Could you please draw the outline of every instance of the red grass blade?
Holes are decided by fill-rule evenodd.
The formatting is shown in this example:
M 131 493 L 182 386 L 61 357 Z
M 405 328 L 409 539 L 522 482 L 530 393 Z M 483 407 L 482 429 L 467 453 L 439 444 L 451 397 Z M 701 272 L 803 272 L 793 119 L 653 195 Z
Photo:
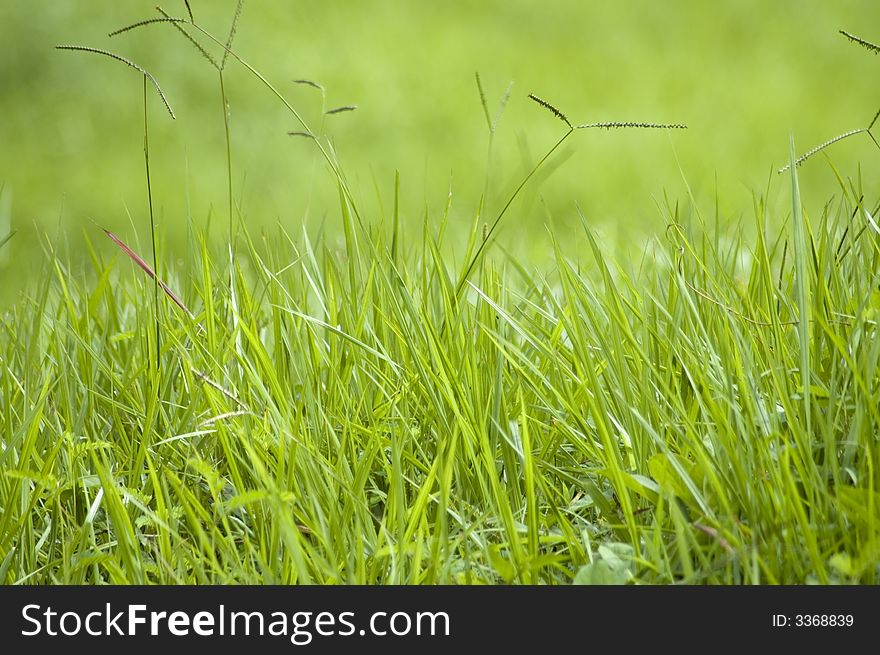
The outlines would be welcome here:
M 194 314 L 188 309 L 182 301 L 157 275 L 147 262 L 138 255 L 113 233 L 108 230 L 104 229 L 105 234 L 119 246 L 140 268 L 146 272 L 149 277 L 158 283 L 158 284 L 169 298 L 191 318 L 194 318 Z

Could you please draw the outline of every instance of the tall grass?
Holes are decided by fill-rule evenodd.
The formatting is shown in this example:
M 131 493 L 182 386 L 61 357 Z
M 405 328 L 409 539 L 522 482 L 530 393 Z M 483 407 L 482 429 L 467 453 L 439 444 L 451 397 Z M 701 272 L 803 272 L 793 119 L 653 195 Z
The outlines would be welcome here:
M 112 52 L 92 47 L 73 45 L 58 45 L 55 49 L 96 54 L 117 61 L 141 73 L 143 80 L 143 149 L 145 168 L 145 179 L 146 185 L 153 265 L 153 269 L 159 269 L 158 263 L 159 259 L 157 244 L 157 234 L 154 210 L 150 165 L 148 98 L 148 80 L 159 95 L 172 119 L 175 115 L 161 87 L 155 77 L 139 65 L 128 59 Z M 160 309 L 159 296 L 159 277 L 154 275 L 153 297 L 154 301 L 155 353 L 155 368 L 160 369 L 161 353 Z
M 530 171 L 482 231 L 474 223 L 463 259 L 445 257 L 446 217 L 427 216 L 423 237 L 412 240 L 395 211 L 390 235 L 362 217 L 331 150 L 277 89 L 230 47 L 195 22 L 188 2 L 188 20 L 163 16 L 135 26 L 164 23 L 202 37 L 253 74 L 290 110 L 337 180 L 346 241 L 290 233 L 283 225 L 258 234 L 239 227 L 234 258 L 202 232 L 191 243 L 185 266 L 149 264 L 115 235 L 107 234 L 147 276 L 134 277 L 90 243 L 91 271 L 79 276 L 48 241 L 42 277 L 2 316 L 0 332 L 0 580 L 6 583 L 366 583 L 375 584 L 758 583 L 877 583 L 880 576 L 880 520 L 877 434 L 880 427 L 880 232 L 861 180 L 839 174 L 841 194 L 814 217 L 802 206 L 796 167 L 791 165 L 791 215 L 773 217 L 763 197 L 756 198 L 754 240 L 737 224 L 722 234 L 702 221 L 700 210 L 665 209 L 667 227 L 638 268 L 610 257 L 584 219 L 575 240 L 584 256 L 570 259 L 552 234 L 553 259 L 538 271 L 490 249 L 496 230 L 537 168 Z M 576 124 L 549 102 L 531 96 L 568 129 L 537 166 L 578 129 L 680 127 L 629 121 Z M 140 298 L 152 280 L 165 364 L 156 370 Z M 182 311 L 159 313 L 158 288 Z M 491 141 L 494 130 L 478 80 Z
M 164 314 L 162 329 L 168 348 L 157 404 L 151 397 L 150 350 L 140 334 L 139 283 L 96 254 L 92 275 L 77 279 L 57 256 L 47 256 L 46 274 L 30 296 L 4 316 L 0 352 L 8 372 L 0 382 L 3 435 L 0 536 L 5 582 L 551 583 L 613 581 L 718 583 L 877 582 L 877 468 L 880 233 L 852 227 L 868 219 L 849 194 L 799 237 L 763 231 L 766 207 L 758 201 L 759 240 L 751 245 L 735 240 L 719 251 L 705 227 L 670 214 L 674 229 L 637 273 L 606 257 L 586 226 L 578 238 L 594 261 L 571 261 L 558 253 L 552 275 L 526 271 L 510 260 L 487 259 L 464 302 L 454 302 L 454 279 L 435 236 L 393 258 L 383 235 L 359 238 L 359 256 L 341 258 L 333 245 L 279 232 L 270 239 L 245 236 L 237 323 L 229 296 L 216 292 L 230 273 L 204 241 L 191 255 L 203 274 L 182 289 L 196 321 L 181 312 Z M 782 260 L 785 242 L 806 248 L 807 257 Z M 240 371 L 233 384 L 211 376 L 228 366 Z M 823 292 L 803 290 L 803 271 Z

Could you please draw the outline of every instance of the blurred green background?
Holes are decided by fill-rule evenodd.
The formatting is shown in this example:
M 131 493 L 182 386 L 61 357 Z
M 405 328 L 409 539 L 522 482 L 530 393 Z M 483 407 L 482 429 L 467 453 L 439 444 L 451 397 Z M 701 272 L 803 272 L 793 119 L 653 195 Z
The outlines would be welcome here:
M 718 190 L 721 214 L 731 220 L 752 215 L 752 193 L 771 185 L 771 205 L 785 218 L 789 180 L 774 171 L 787 162 L 790 133 L 800 153 L 838 133 L 866 125 L 880 104 L 880 59 L 838 35 L 840 28 L 880 41 L 880 3 L 866 0 L 607 1 L 447 0 L 432 3 L 379 0 L 336 2 L 263 0 L 245 3 L 234 48 L 282 91 L 316 129 L 321 123 L 321 94 L 291 81 L 306 77 L 326 87 L 326 108 L 356 103 L 357 111 L 326 117 L 324 124 L 367 220 L 377 223 L 391 214 L 394 172 L 400 170 L 402 216 L 418 227 L 427 208 L 430 222 L 436 222 L 452 188 L 452 225 L 469 225 L 483 189 L 487 167 L 487 131 L 473 76 L 479 70 L 492 111 L 510 81 L 515 86 L 495 139 L 487 206 L 496 212 L 522 176 L 565 129 L 551 115 L 525 98 L 531 91 L 555 104 L 576 122 L 637 120 L 687 123 L 689 131 L 587 131 L 575 134 L 507 217 L 502 236 L 510 243 L 527 243 L 539 254 L 550 248 L 544 225 L 563 231 L 577 225 L 577 208 L 613 243 L 631 243 L 663 232 L 662 198 L 687 203 L 686 181 L 709 216 Z M 35 0 L 0 4 L 3 53 L 0 59 L 0 237 L 13 228 L 19 232 L 0 252 L 2 275 L 10 283 L 39 239 L 77 241 L 83 232 L 99 234 L 90 219 L 144 244 L 147 224 L 143 173 L 141 79 L 134 71 L 98 56 L 53 50 L 55 44 L 72 43 L 109 49 L 136 60 L 157 76 L 178 116 L 172 122 L 154 94 L 149 97 L 154 191 L 160 226 L 172 246 L 190 219 L 196 227 L 207 225 L 218 238 L 225 236 L 225 150 L 217 74 L 171 26 L 159 24 L 108 39 L 108 31 L 156 14 L 153 1 Z M 226 71 L 232 123 L 235 197 L 248 224 L 283 224 L 295 232 L 326 219 L 332 228 L 340 214 L 333 182 L 309 140 L 287 137 L 287 131 L 301 129 L 276 99 L 234 61 Z M 866 179 L 876 180 L 880 155 L 867 138 L 857 137 L 834 146 L 828 153 L 848 173 L 861 161 Z M 816 214 L 838 188 L 826 161 L 820 156 L 801 169 L 805 200 Z M 234 0 L 191 0 L 196 20 L 224 40 L 236 4 Z M 183 1 L 165 0 L 168 13 L 184 16 Z

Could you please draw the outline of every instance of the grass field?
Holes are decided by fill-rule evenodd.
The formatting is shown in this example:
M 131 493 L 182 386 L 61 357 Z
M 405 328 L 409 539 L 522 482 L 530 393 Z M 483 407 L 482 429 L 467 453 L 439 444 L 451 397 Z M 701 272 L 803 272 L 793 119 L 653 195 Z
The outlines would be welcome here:
M 66 583 L 670 584 L 877 583 L 880 576 L 880 338 L 880 233 L 876 184 L 878 147 L 866 131 L 834 143 L 797 166 L 776 172 L 825 139 L 868 125 L 879 104 L 868 81 L 878 65 L 874 51 L 836 33 L 845 17 L 862 38 L 876 9 L 849 2 L 787 14 L 783 2 L 756 19 L 745 2 L 710 10 L 695 2 L 661 12 L 642 3 L 585 16 L 577 3 L 534 14 L 527 3 L 490 4 L 475 14 L 462 3 L 411 13 L 391 1 L 332 14 L 319 3 L 302 2 L 294 12 L 248 6 L 229 37 L 236 5 L 192 3 L 165 8 L 183 21 L 149 24 L 110 38 L 105 33 L 157 13 L 95 2 L 88 10 L 49 9 L 38 33 L 79 49 L 30 55 L 25 39 L 16 40 L 22 60 L 2 71 L 24 85 L 4 100 L 0 250 L 5 298 L 0 335 L 0 580 L 7 584 Z M 84 46 L 121 54 L 154 73 L 178 119 L 172 121 L 150 77 Z M 6 26 L 35 19 L 7 4 L 0 12 Z M 640 127 L 571 128 L 596 121 L 648 123 Z M 302 42 L 271 24 L 298 18 Z M 204 57 L 178 33 L 181 28 L 207 50 Z M 510 76 L 520 80 L 497 111 Z

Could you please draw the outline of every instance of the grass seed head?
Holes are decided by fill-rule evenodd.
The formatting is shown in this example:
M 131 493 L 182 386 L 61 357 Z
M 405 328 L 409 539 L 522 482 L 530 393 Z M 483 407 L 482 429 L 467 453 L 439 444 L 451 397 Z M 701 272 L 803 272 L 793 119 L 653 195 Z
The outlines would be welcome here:
M 549 111 L 560 120 L 564 122 L 569 128 L 573 127 L 571 123 L 564 113 L 553 105 L 532 93 L 529 93 L 528 98 L 532 100 Z

